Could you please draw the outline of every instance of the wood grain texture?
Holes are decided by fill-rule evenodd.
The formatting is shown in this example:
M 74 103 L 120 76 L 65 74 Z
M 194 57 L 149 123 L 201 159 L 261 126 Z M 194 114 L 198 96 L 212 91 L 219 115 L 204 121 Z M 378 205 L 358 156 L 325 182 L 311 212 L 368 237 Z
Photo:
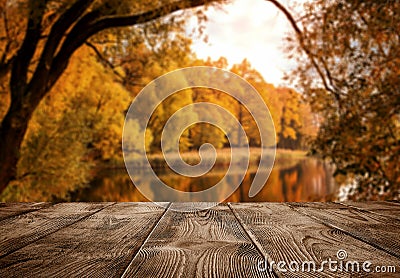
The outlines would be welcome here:
M 147 236 L 163 213 L 165 209 L 152 203 L 118 203 L 103 210 L 37 241 L 0 260 L 0 277 L 84 277 L 120 277 Z
M 49 207 L 53 204 L 49 203 L 42 202 L 40 203 L 0 203 L 0 221 L 5 219 L 26 213 L 38 210 L 44 208 Z
M 232 213 L 226 205 L 220 205 L 209 210 L 193 212 L 184 212 L 174 211 L 179 207 L 186 206 L 191 204 L 173 204 L 152 232 L 147 240 L 126 270 L 123 277 L 268 277 L 272 276 L 266 271 L 258 271 L 257 265 L 263 258 Z
M 224 204 L 200 211 L 196 209 L 212 207 L 210 203 L 173 203 L 167 210 L 152 203 L 65 203 L 43 208 L 34 204 L 5 204 L 6 217 L 0 223 L 0 277 L 197 277 L 399 277 L 400 260 L 396 252 L 399 245 L 399 221 L 393 215 L 400 207 L 399 203 L 383 202 L 366 203 L 242 203 Z M 378 266 L 395 266 L 397 273 L 371 273 L 348 271 L 331 272 L 325 264 L 324 272 L 301 271 L 281 271 L 275 262 L 272 273 L 256 268 L 261 263 L 274 261 L 295 262 L 301 267 L 302 262 L 313 261 L 318 269 L 324 260 L 337 260 L 338 250 L 346 250 L 348 257 L 343 261 L 372 262 L 371 268 Z M 34 211 L 29 211 L 29 206 L 34 206 Z
M 400 204 L 392 202 L 377 201 L 369 202 L 358 202 L 349 201 L 345 202 L 341 202 L 343 205 L 364 210 L 378 214 L 387 217 L 392 218 L 387 220 L 390 222 L 393 218 L 400 221 Z
M 283 261 L 287 264 L 295 261 L 293 268 L 297 265 L 301 266 L 303 262 L 310 261 L 315 262 L 317 270 L 320 267 L 322 262 L 326 260 L 337 260 L 337 251 L 344 250 L 347 252 L 349 260 L 356 260 L 362 262 L 370 259 L 374 264 L 391 265 L 399 266 L 399 260 L 392 256 L 335 228 L 329 227 L 295 211 L 284 204 L 272 203 L 233 203 L 229 205 L 239 220 L 262 251 L 269 263 L 272 261 L 276 262 Z M 292 271 L 286 266 L 287 272 L 281 272 L 275 263 L 274 268 L 276 273 L 284 277 L 382 277 L 375 274 L 351 272 L 336 272 L 330 271 L 326 265 L 323 272 L 302 272 Z M 320 204 L 313 204 L 316 206 L 324 206 Z M 386 277 L 391 277 L 389 273 Z
M 388 218 L 365 210 L 361 210 L 339 204 L 333 204 L 333 203 L 326 207 L 307 203 L 288 203 L 288 205 L 297 211 L 305 215 L 307 215 L 325 224 L 338 229 L 373 246 L 386 251 L 400 259 L 400 225 L 399 223 Z
M 98 211 L 103 208 L 112 204 L 112 203 L 61 203 L 50 207 L 3 220 L 0 224 L 0 258 L 9 254 L 35 241 L 52 233 L 76 222 Z

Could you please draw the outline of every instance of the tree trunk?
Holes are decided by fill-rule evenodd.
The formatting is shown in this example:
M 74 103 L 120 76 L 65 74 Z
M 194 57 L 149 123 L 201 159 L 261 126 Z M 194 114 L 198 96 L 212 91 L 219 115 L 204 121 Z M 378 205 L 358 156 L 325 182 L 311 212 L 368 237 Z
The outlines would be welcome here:
M 21 145 L 27 130 L 28 123 L 33 111 L 32 107 L 24 107 L 23 109 L 21 104 L 13 101 L 7 113 L 3 119 L 0 126 L 0 193 L 2 193 L 9 183 L 16 177 L 17 171 L 17 165 L 19 158 Z

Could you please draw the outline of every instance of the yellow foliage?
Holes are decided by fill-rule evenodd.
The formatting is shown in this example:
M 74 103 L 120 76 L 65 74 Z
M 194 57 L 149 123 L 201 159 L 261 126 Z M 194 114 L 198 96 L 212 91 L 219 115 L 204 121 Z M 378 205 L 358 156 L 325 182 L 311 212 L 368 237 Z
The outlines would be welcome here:
M 76 52 L 64 74 L 36 110 L 30 122 L 22 148 L 21 157 L 18 166 L 18 177 L 1 196 L 1 200 L 29 201 L 50 200 L 68 200 L 70 192 L 90 181 L 90 169 L 94 162 L 101 160 L 117 159 L 121 157 L 121 141 L 124 116 L 123 111 L 127 109 L 130 101 L 129 94 L 122 86 L 115 82 L 112 74 L 99 63 L 89 49 L 83 47 Z

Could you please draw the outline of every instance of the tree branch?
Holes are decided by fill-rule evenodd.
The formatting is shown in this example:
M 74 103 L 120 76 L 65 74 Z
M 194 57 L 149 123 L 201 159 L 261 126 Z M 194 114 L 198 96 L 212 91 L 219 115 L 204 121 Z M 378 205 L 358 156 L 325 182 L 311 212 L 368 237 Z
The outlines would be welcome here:
M 329 86 L 325 76 L 322 69 L 320 67 L 315 59 L 314 55 L 311 51 L 306 45 L 304 39 L 305 41 L 304 35 L 302 31 L 297 24 L 291 13 L 281 4 L 276 0 L 265 0 L 269 2 L 270 2 L 274 5 L 282 12 L 283 12 L 286 17 L 290 23 L 295 32 L 300 44 L 301 48 L 306 54 L 310 60 L 313 66 L 317 72 L 320 77 L 324 87 L 326 90 L 333 94 L 340 108 L 341 103 L 340 99 L 340 95 L 333 89 Z
M 96 46 L 90 42 L 86 41 L 85 44 L 87 46 L 93 50 L 101 61 L 104 64 L 110 68 L 113 69 L 115 68 L 114 64 L 113 64 L 107 59 L 103 56 L 100 50 L 98 50 Z
M 114 74 L 123 80 L 124 80 L 124 78 L 119 72 L 115 70 L 115 65 L 111 63 L 108 59 L 105 58 L 102 54 L 97 48 L 95 45 L 87 41 L 85 44 L 86 45 L 92 49 L 96 54 L 103 64 L 104 64 L 112 70 Z
M 113 15 L 101 16 L 99 9 L 88 14 L 79 21 L 73 28 L 65 40 L 60 50 L 53 61 L 51 68 L 52 75 L 47 85 L 47 88 L 51 88 L 63 71 L 67 66 L 69 58 L 75 50 L 85 43 L 88 38 L 101 31 L 109 28 L 130 26 L 145 23 L 167 15 L 179 10 L 198 7 L 216 1 L 210 0 L 181 0 L 162 5 L 162 6 L 149 11 L 138 14 L 121 16 Z
M 11 87 L 12 98 L 21 98 L 27 83 L 27 75 L 30 62 L 34 54 L 39 40 L 41 35 L 41 24 L 45 10 L 46 6 L 47 0 L 29 0 L 29 15 L 26 32 L 23 42 L 17 53 L 12 66 L 12 70 L 11 79 L 10 83 Z
M 75 21 L 84 14 L 87 8 L 92 4 L 94 0 L 77 0 L 74 4 L 65 11 L 53 25 L 47 39 L 45 46 L 43 50 L 37 67 L 30 82 L 30 87 L 34 87 L 41 88 L 45 89 L 46 85 L 46 81 L 50 72 L 51 68 L 50 67 L 56 51 L 59 46 L 61 41 L 67 30 L 71 28 Z M 26 93 L 30 93 L 28 89 Z

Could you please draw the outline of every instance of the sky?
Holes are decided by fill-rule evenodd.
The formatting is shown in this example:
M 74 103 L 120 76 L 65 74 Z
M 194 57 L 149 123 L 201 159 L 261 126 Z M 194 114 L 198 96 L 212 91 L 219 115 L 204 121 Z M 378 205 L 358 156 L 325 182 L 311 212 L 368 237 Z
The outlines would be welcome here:
M 284 72 L 288 72 L 295 64 L 287 58 L 284 52 L 284 38 L 287 33 L 291 31 L 291 27 L 284 15 L 272 4 L 264 0 L 234 0 L 232 4 L 227 5 L 221 10 L 210 8 L 206 13 L 208 17 L 205 32 L 208 36 L 208 43 L 198 40 L 194 41 L 192 48 L 199 58 L 205 59 L 210 56 L 215 61 L 221 56 L 226 57 L 231 65 L 239 63 L 246 57 L 251 65 L 262 74 L 266 82 L 276 85 L 286 85 L 285 81 L 282 79 Z M 280 2 L 287 7 L 288 0 Z

